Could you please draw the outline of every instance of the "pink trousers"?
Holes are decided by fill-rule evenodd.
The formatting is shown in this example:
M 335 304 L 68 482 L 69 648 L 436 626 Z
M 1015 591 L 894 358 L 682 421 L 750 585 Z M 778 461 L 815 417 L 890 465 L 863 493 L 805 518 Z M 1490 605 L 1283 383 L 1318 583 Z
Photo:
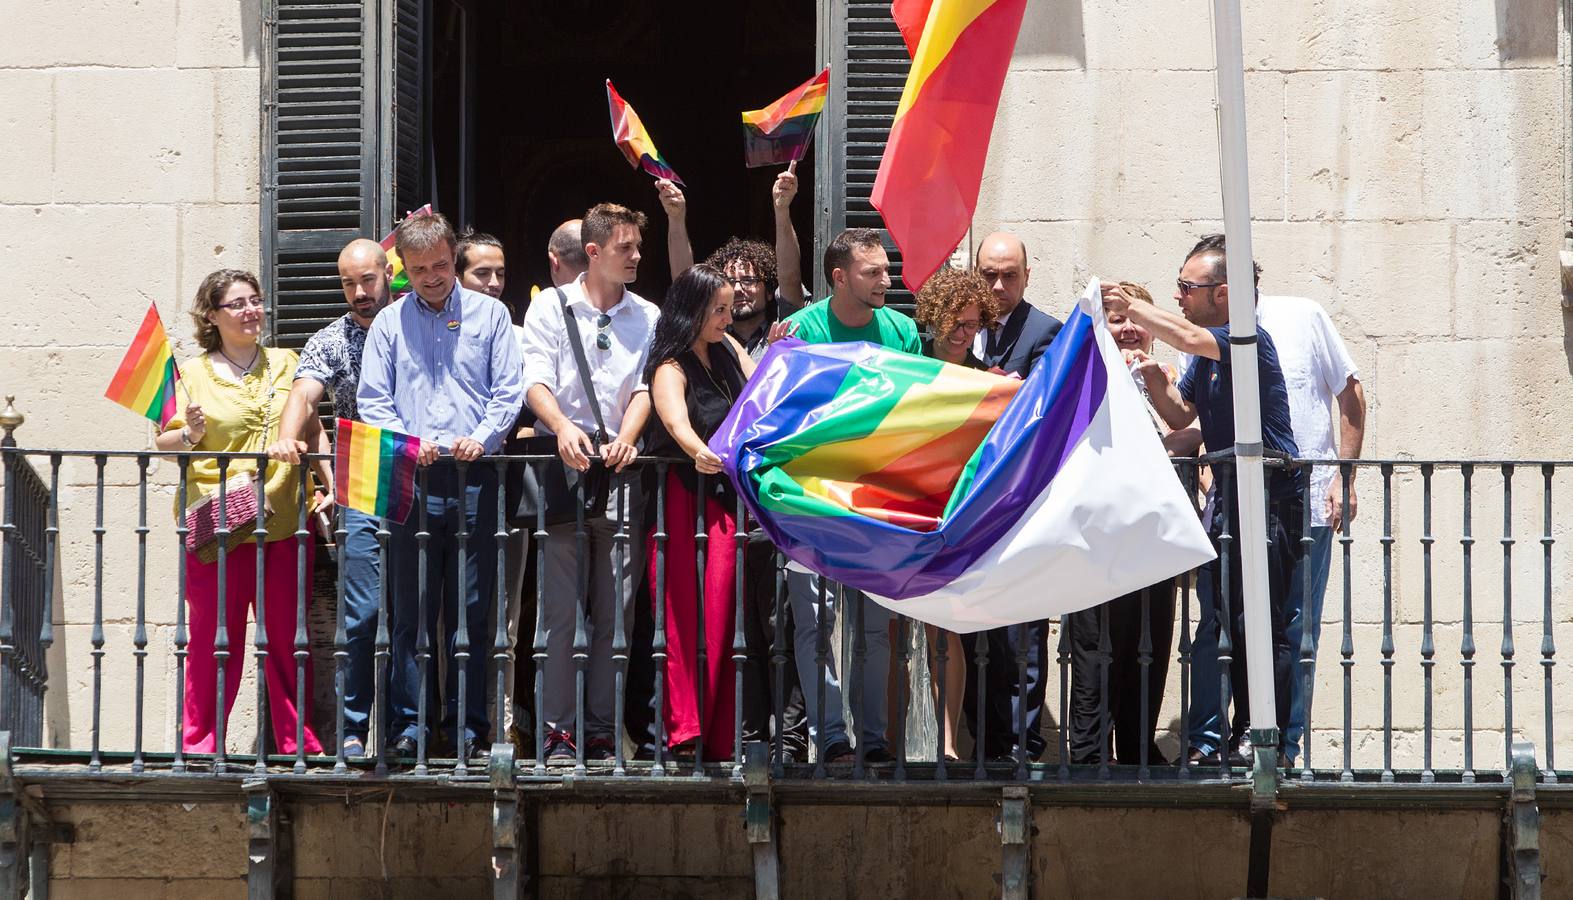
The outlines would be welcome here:
M 296 708 L 297 672 L 294 658 L 297 622 L 298 546 L 295 538 L 264 543 L 264 631 L 268 651 L 265 668 L 268 707 L 276 752 L 295 754 L 297 721 L 308 713 L 311 694 L 311 665 L 308 657 L 305 669 L 306 709 Z M 185 683 L 183 747 L 186 752 L 211 753 L 215 750 L 217 675 L 215 648 L 218 619 L 218 563 L 203 563 L 190 551 L 186 557 L 189 638 Z M 237 696 L 246 659 L 254 657 L 255 647 L 245 639 L 248 611 L 256 602 L 257 547 L 251 541 L 226 554 L 225 619 L 229 655 L 224 674 L 224 715 L 226 724 Z M 313 542 L 306 541 L 306 598 L 309 602 L 315 549 Z M 308 721 L 303 732 L 306 753 L 321 753 L 321 746 Z

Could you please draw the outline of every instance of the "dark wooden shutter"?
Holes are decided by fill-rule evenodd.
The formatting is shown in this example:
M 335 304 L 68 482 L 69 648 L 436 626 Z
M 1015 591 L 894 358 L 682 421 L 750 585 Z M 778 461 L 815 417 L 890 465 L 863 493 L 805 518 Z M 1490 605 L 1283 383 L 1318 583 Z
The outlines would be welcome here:
M 899 103 L 911 61 L 891 14 L 889 2 L 851 2 L 832 4 L 834 20 L 827 35 L 834 79 L 838 77 L 842 90 L 832 90 L 833 111 L 831 137 L 824 147 L 832 157 L 819 171 L 830 171 L 830 233 L 820 237 L 819 250 L 841 228 L 868 227 L 881 230 L 891 258 L 893 285 L 888 302 L 910 313 L 912 299 L 900 283 L 901 255 L 888 238 L 883 221 L 869 200 L 895 111 Z
M 394 128 L 394 216 L 398 218 L 430 201 L 430 191 L 425 176 L 425 164 L 428 136 L 426 88 L 429 82 L 429 53 L 428 34 L 429 0 L 397 0 L 394 12 Z
M 379 197 L 376 102 L 378 79 L 376 60 L 378 24 L 362 2 L 305 2 L 301 0 L 273 0 L 268 26 L 264 95 L 271 100 L 264 123 L 263 265 L 266 293 L 273 301 L 272 329 L 275 345 L 299 349 L 309 336 L 345 311 L 336 268 L 337 254 L 350 239 L 373 234 Z

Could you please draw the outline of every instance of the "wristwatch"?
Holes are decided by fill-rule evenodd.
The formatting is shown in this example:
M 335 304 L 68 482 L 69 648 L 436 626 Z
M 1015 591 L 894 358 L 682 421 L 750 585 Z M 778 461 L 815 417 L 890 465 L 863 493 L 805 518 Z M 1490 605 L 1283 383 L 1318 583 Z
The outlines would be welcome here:
M 179 433 L 183 446 L 186 450 L 190 450 L 196 446 L 196 442 L 190 439 L 188 428 L 183 426 Z

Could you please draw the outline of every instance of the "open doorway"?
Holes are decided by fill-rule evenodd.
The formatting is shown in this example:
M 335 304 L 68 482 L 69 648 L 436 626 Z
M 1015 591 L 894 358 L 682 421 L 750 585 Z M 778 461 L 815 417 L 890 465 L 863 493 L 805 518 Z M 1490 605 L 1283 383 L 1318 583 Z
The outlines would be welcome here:
M 815 74 L 815 0 L 697 0 L 655 4 L 633 0 L 433 0 L 425 18 L 427 147 L 422 148 L 424 175 L 440 211 L 499 237 L 508 251 L 507 300 L 519 316 L 533 285 L 550 285 L 544 245 L 555 226 L 601 200 L 621 203 L 650 216 L 636 292 L 658 303 L 670 281 L 666 252 L 666 222 L 651 177 L 629 166 L 611 139 L 604 82 L 609 77 L 642 118 L 663 155 L 687 183 L 688 225 L 696 258 L 702 259 L 732 234 L 773 242 L 770 188 L 780 168 L 744 168 L 739 112 L 762 107 Z M 792 212 L 804 253 L 804 281 L 813 285 L 813 153 L 798 164 L 800 187 Z

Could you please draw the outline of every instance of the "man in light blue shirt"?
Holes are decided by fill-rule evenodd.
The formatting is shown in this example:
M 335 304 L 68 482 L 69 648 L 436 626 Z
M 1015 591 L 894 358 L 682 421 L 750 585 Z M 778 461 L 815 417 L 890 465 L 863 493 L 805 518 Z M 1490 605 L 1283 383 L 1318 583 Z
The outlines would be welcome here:
M 507 309 L 496 299 L 460 287 L 456 279 L 456 239 L 450 224 L 439 214 L 407 218 L 396 230 L 395 245 L 414 289 L 375 318 L 367 337 L 357 401 L 364 422 L 422 438 L 419 462 L 428 467 L 426 489 L 417 491 L 416 506 L 404 523 L 389 522 L 392 650 L 389 692 L 391 713 L 389 755 L 413 758 L 423 738 L 419 716 L 422 688 L 435 711 L 437 667 L 430 658 L 423 667 L 416 654 L 423 627 L 426 647 L 434 647 L 439 609 L 448 624 L 446 654 L 467 650 L 465 665 L 448 665 L 441 725 L 460 753 L 486 748 L 490 730 L 485 699 L 490 642 L 486 615 L 497 594 L 497 470 L 479 457 L 499 450 L 523 403 L 522 359 Z M 421 580 L 419 532 L 426 531 L 424 584 Z M 468 531 L 462 573 L 458 570 L 461 531 Z M 459 679 L 463 672 L 464 721 L 458 721 Z M 454 461 L 432 465 L 446 449 Z M 470 463 L 461 483 L 456 462 Z M 464 617 L 457 615 L 462 584 Z

